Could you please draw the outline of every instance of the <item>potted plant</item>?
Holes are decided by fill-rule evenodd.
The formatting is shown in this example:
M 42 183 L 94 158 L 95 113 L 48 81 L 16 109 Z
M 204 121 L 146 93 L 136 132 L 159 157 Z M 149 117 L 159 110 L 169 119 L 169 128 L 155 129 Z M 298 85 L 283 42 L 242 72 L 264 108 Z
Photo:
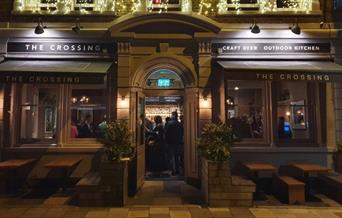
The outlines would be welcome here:
M 126 122 L 124 121 L 113 121 L 106 123 L 106 128 L 104 128 L 104 138 L 101 140 L 104 145 L 105 154 L 105 158 L 102 162 L 100 168 L 101 182 L 99 183 L 103 186 L 107 186 L 108 190 L 105 194 L 105 202 L 112 206 L 123 206 L 126 202 L 127 198 L 127 194 L 128 172 L 127 162 L 133 158 L 135 153 L 135 149 L 131 142 L 131 133 Z
M 342 142 L 337 142 L 336 145 L 337 145 L 337 149 L 335 153 L 333 155 L 335 171 L 341 173 L 342 173 Z
M 229 160 L 231 156 L 230 149 L 233 143 L 232 133 L 232 129 L 225 124 L 221 123 L 217 124 L 211 123 L 205 126 L 198 141 L 198 147 L 199 155 L 202 157 L 201 186 L 205 201 L 211 206 L 222 206 L 225 200 L 223 195 L 231 186 L 231 175 L 230 171 Z

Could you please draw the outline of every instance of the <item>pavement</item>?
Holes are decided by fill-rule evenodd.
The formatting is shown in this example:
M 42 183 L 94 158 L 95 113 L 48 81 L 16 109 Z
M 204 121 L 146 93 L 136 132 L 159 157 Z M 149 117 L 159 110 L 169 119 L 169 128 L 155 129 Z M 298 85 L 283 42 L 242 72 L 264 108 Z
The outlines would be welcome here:
M 139 193 L 129 199 L 126 207 L 119 208 L 111 207 L 80 207 L 67 204 L 71 196 L 54 194 L 49 196 L 37 197 L 0 197 L 0 218 L 342 218 L 342 207 L 337 203 L 327 199 L 321 204 L 290 206 L 285 204 L 271 205 L 264 205 L 261 201 L 253 207 L 237 207 L 223 208 L 207 207 L 200 202 L 200 191 L 188 185 L 181 181 L 176 182 L 148 181 Z

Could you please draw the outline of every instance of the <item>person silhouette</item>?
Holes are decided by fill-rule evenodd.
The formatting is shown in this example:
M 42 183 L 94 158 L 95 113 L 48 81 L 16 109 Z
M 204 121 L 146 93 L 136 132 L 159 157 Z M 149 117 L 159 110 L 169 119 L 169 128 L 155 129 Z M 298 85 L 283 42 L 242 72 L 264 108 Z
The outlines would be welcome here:
M 278 126 L 278 135 L 279 139 L 291 139 L 292 137 L 292 128 L 289 122 L 286 121 L 284 117 L 279 117 Z

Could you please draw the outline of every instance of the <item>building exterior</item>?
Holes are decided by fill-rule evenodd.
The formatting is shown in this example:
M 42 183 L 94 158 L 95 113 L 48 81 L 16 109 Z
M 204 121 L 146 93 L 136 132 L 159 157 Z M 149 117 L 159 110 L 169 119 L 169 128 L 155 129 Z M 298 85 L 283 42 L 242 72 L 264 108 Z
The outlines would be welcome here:
M 184 115 L 184 161 L 185 179 L 190 183 L 198 183 L 200 167 L 196 147 L 196 140 L 204 124 L 214 121 L 228 122 L 232 125 L 236 142 L 234 146 L 232 159 L 234 163 L 241 161 L 267 161 L 281 166 L 290 162 L 312 162 L 332 167 L 332 153 L 336 148 L 336 141 L 342 138 L 340 94 L 342 74 L 342 51 L 338 3 L 327 0 L 275 1 L 174 0 L 166 2 L 157 0 L 148 1 L 70 0 L 7 0 L 1 2 L 0 50 L 2 62 L 0 66 L 1 78 L 1 154 L 3 159 L 18 157 L 40 157 L 40 162 L 30 175 L 41 179 L 48 173 L 41 164 L 59 155 L 72 156 L 81 156 L 83 160 L 74 173 L 73 177 L 80 177 L 98 164 L 101 145 L 96 138 L 101 137 L 101 125 L 107 119 L 127 119 L 133 133 L 133 141 L 137 147 L 137 157 L 131 165 L 131 180 L 137 189 L 143 184 L 145 176 L 145 150 L 140 115 L 144 113 L 152 118 L 155 114 L 167 115 L 173 109 Z M 75 127 L 81 122 L 92 125 L 91 131 Z

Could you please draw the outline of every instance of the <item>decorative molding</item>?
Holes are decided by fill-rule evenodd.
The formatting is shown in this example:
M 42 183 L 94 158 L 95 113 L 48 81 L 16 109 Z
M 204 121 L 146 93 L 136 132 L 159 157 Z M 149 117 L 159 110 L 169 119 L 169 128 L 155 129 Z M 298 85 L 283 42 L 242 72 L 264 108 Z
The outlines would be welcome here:
M 211 54 L 211 42 L 209 41 L 200 41 L 199 44 L 199 54 Z
M 131 46 L 130 42 L 118 42 L 118 54 L 126 54 L 130 53 L 131 50 Z

